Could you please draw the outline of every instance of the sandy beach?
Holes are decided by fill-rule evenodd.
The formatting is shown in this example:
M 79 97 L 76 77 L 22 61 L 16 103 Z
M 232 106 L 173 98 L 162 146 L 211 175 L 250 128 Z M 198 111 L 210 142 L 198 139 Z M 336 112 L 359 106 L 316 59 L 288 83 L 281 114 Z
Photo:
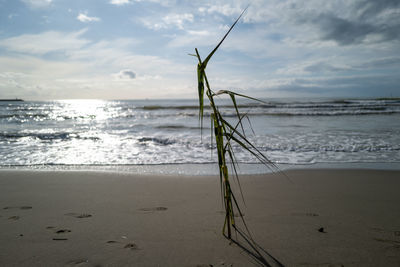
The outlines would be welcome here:
M 248 251 L 224 238 L 221 233 L 224 218 L 218 178 L 214 176 L 156 176 L 109 172 L 62 171 L 10 171 L 2 170 L 0 176 L 0 266 L 257 266 L 261 264 Z M 267 263 L 273 266 L 400 266 L 400 172 L 376 170 L 294 170 L 285 172 L 289 178 L 276 174 L 240 176 L 246 204 L 243 208 L 244 217 L 256 242 L 261 247 Z M 239 245 L 249 247 L 240 237 Z

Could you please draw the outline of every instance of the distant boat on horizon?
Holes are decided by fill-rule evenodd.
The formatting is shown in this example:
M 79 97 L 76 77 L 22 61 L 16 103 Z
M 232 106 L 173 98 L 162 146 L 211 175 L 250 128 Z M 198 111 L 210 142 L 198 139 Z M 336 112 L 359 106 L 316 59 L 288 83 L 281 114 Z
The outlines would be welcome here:
M 6 102 L 15 101 L 25 101 L 22 99 L 16 98 L 14 99 L 0 99 L 0 101 Z

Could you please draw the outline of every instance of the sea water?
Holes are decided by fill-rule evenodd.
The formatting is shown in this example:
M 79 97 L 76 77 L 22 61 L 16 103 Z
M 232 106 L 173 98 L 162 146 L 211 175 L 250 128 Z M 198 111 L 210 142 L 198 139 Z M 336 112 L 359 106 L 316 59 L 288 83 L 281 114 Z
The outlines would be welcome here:
M 142 170 L 156 166 L 161 170 L 173 166 L 179 165 L 192 167 L 216 163 L 215 144 L 211 138 L 210 109 L 206 107 L 202 127 L 199 120 L 198 104 L 196 100 L 125 100 L 121 101 L 99 100 L 65 100 L 55 101 L 0 102 L 0 168 L 18 167 L 33 168 L 49 166 L 63 168 L 70 166 L 103 168 L 107 166 L 130 167 L 140 166 Z M 264 99 L 265 102 L 241 101 L 239 105 L 239 112 L 248 116 L 243 122 L 247 138 L 273 162 L 281 166 L 287 164 L 297 165 L 356 163 L 388 163 L 400 167 L 400 99 L 387 99 Z M 229 99 L 222 99 L 218 101 L 222 114 L 234 124 L 237 114 Z M 244 166 L 256 163 L 256 159 L 238 146 L 234 147 L 237 160 Z

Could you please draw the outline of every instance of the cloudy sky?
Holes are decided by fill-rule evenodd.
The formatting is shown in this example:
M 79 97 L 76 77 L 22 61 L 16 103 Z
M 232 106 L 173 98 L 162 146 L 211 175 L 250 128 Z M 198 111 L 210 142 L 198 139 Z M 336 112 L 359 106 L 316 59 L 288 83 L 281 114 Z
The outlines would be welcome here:
M 303 1 L 297 0 L 194 0 L 190 1 L 172 0 L 0 0 L 0 98 L 51 99 L 90 98 L 114 99 L 159 98 L 196 98 L 196 58 L 187 55 L 197 47 L 204 58 L 209 53 L 243 9 L 250 3 L 248 10 L 209 63 L 207 70 L 212 89 L 229 89 L 259 97 L 383 97 L 400 96 L 400 0 L 332 0 L 328 1 L 312 0 Z

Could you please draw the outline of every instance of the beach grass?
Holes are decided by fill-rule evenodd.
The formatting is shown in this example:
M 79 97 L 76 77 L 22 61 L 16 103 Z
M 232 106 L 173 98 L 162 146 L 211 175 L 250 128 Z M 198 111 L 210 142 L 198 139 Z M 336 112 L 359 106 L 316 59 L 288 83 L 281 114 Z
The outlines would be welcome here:
M 232 168 L 233 174 L 236 178 L 240 193 L 243 195 L 237 171 L 237 161 L 235 157 L 235 152 L 233 148 L 233 142 L 251 154 L 262 163 L 270 167 L 274 167 L 273 163 L 247 139 L 244 126 L 242 122 L 244 118 L 248 118 L 246 114 L 240 114 L 236 98 L 239 97 L 264 102 L 260 100 L 252 97 L 227 90 L 221 90 L 214 92 L 211 88 L 205 71 L 209 61 L 214 54 L 243 15 L 247 8 L 246 7 L 217 45 L 203 61 L 197 48 L 195 48 L 196 54 L 191 54 L 198 59 L 197 71 L 198 83 L 199 113 L 199 117 L 201 128 L 203 127 L 204 105 L 204 93 L 207 96 L 211 110 L 211 139 L 215 139 L 217 151 L 221 193 L 223 198 L 225 211 L 225 219 L 222 232 L 228 239 L 232 239 L 232 229 L 236 229 L 235 214 L 239 215 L 248 233 L 249 233 L 241 210 L 236 197 L 231 186 L 228 164 L 230 163 Z M 216 103 L 215 98 L 222 95 L 226 95 L 230 97 L 235 111 L 237 120 L 236 124 L 232 124 L 226 120 L 219 110 L 219 106 Z

